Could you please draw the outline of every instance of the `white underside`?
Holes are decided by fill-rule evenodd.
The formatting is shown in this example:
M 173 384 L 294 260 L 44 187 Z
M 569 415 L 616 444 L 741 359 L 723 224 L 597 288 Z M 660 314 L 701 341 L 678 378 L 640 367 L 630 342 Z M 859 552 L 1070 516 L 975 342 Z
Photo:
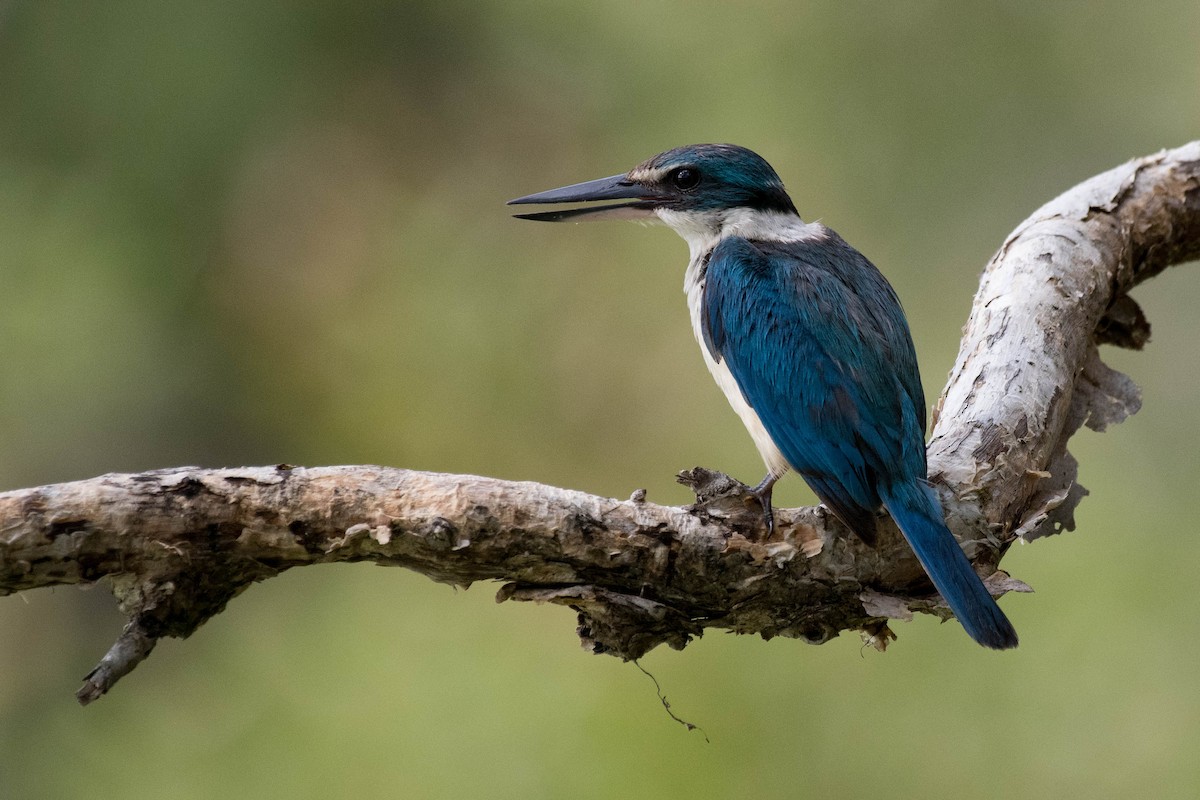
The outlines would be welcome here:
M 818 223 L 804 223 L 799 217 L 788 214 L 737 209 L 728 211 L 694 213 L 685 213 L 663 210 L 656 212 L 662 221 L 682 236 L 689 245 L 690 259 L 685 275 L 684 286 L 694 333 L 709 371 L 750 434 L 770 474 L 777 478 L 789 469 L 788 463 L 763 425 L 759 416 L 747 401 L 726 363 L 716 361 L 705 342 L 702 325 L 702 310 L 705 287 L 702 265 L 709 252 L 724 238 L 735 235 L 755 240 L 776 241 L 800 241 L 824 238 L 827 229 Z
M 703 292 L 703 283 L 688 283 L 685 287 L 695 336 L 700 346 L 704 362 L 733 409 L 739 416 L 751 437 L 771 476 L 778 477 L 788 471 L 789 465 L 763 425 L 759 416 L 746 400 L 725 361 L 718 362 L 713 358 L 703 338 L 700 310 Z M 689 274 L 693 271 L 689 264 Z

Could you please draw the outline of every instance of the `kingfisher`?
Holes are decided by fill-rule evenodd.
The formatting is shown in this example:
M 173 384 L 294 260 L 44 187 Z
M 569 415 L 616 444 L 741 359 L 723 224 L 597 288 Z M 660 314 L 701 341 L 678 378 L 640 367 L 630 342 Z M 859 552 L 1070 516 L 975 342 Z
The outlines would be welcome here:
M 830 512 L 869 546 L 875 544 L 879 509 L 888 510 L 932 582 L 970 636 L 985 648 L 1006 649 L 1018 645 L 1017 633 L 981 581 L 945 523 L 941 502 L 927 480 L 925 403 L 912 339 L 899 299 L 881 272 L 862 254 L 821 222 L 804 223 L 775 170 L 753 151 L 727 143 L 681 146 L 654 156 L 628 172 L 517 198 L 508 204 L 585 203 L 580 207 L 514 215 L 522 219 L 545 221 L 631 219 L 665 223 L 685 240 L 691 253 L 683 281 L 693 329 L 707 367 L 747 429 L 767 467 L 766 477 L 751 491 L 761 502 L 769 534 L 773 530 L 772 489 L 789 468 L 799 474 Z

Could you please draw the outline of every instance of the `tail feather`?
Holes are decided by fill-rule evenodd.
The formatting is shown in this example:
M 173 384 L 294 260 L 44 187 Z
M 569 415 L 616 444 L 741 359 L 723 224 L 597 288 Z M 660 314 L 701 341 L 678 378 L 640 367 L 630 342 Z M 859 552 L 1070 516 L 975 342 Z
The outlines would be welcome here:
M 1015 648 L 1019 642 L 1015 630 L 989 593 L 945 524 L 940 504 L 932 489 L 922 483 L 896 485 L 882 494 L 884 504 L 904 535 L 933 583 L 970 636 L 981 645 L 996 649 Z

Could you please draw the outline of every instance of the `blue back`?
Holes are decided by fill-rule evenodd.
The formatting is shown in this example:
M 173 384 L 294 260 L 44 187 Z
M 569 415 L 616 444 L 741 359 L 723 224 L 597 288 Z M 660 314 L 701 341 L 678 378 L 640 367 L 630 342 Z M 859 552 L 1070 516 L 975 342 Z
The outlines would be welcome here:
M 745 396 L 786 459 L 834 512 L 868 543 L 875 538 L 875 513 L 888 486 L 926 479 L 924 399 L 911 337 L 898 297 L 874 265 L 830 230 L 825 238 L 798 242 L 755 241 L 728 236 L 713 249 L 707 267 L 702 323 L 707 346 L 715 359 L 725 361 Z

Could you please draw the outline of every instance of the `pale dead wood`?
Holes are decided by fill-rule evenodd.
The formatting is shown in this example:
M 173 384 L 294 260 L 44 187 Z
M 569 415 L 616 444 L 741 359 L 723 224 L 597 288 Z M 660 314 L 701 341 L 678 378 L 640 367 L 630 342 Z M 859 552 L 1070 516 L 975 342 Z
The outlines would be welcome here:
M 741 485 L 719 474 L 696 469 L 680 477 L 698 493 L 695 507 L 657 506 L 636 495 L 625 502 L 542 485 L 367 466 L 308 468 L 285 466 L 218 470 L 183 468 L 133 475 L 115 475 L 0 494 L 0 593 L 107 578 L 130 623 L 77 694 L 84 704 L 100 696 L 148 655 L 160 637 L 188 635 L 252 583 L 298 565 L 363 560 L 406 567 L 439 581 L 462 585 L 481 580 L 505 581 L 497 598 L 566 604 L 579 613 L 579 634 L 588 649 L 634 659 L 661 642 L 680 649 L 707 627 L 824 642 L 845 629 L 859 629 L 881 648 L 892 635 L 885 622 L 921 611 L 945 615 L 911 552 L 894 530 L 883 530 L 877 548 L 866 548 L 819 507 L 779 511 L 776 537 L 761 542 L 761 518 Z M 1166 267 L 1200 257 L 1200 141 L 1184 147 L 1130 162 L 1081 184 L 1040 209 L 1016 229 L 985 268 L 958 358 L 938 407 L 930 447 L 931 478 L 942 493 L 952 527 L 996 594 L 1027 587 L 995 569 L 1010 543 L 1073 527 L 1072 511 L 1083 495 L 1066 442 L 1082 424 L 1100 430 L 1136 411 L 1141 401 L 1133 382 L 1103 365 L 1096 346 L 1105 342 L 1140 349 L 1150 328 L 1128 291 Z

